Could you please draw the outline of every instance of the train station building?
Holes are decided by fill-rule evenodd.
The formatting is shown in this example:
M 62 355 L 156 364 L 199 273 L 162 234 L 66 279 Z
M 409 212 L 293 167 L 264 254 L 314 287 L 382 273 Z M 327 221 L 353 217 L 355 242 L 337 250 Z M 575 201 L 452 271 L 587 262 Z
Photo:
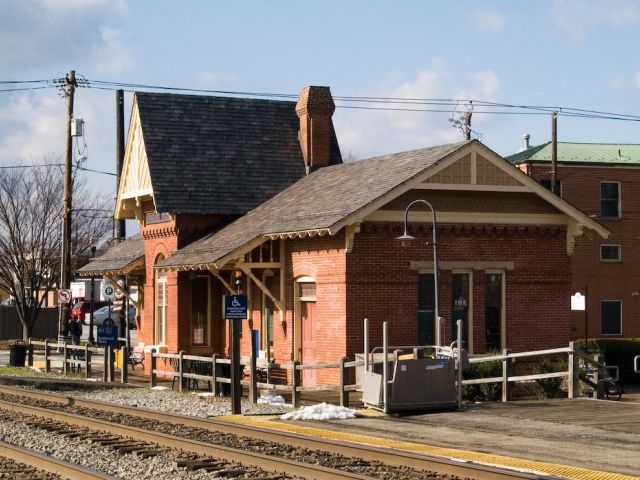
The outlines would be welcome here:
M 464 344 L 473 354 L 502 349 L 528 350 L 565 346 L 573 337 L 570 308 L 571 258 L 577 241 L 584 233 L 605 239 L 609 231 L 476 140 L 343 163 L 332 119 L 334 104 L 328 87 L 306 87 L 296 102 L 165 94 L 139 93 L 135 96 L 115 217 L 139 221 L 140 236 L 125 241 L 82 269 L 82 274 L 126 275 L 140 286 L 138 340 L 160 351 L 205 355 L 228 353 L 228 333 L 222 310 L 223 295 L 241 290 L 249 296 L 249 319 L 242 324 L 242 355 L 249 355 L 252 330 L 258 330 L 260 355 L 284 363 L 296 360 L 304 364 L 332 362 L 363 351 L 363 318 L 369 318 L 372 346 L 381 344 L 382 322 L 388 321 L 391 345 L 421 345 L 434 343 L 436 307 L 432 237 L 434 217 L 419 204 L 408 213 L 408 231 L 416 240 L 404 248 L 397 239 L 404 231 L 405 208 L 416 199 L 428 200 L 436 211 L 439 316 L 443 318 L 443 343 L 452 342 L 452 323 L 462 319 Z M 334 379 L 316 377 L 315 370 L 304 370 L 303 383 L 309 386 Z

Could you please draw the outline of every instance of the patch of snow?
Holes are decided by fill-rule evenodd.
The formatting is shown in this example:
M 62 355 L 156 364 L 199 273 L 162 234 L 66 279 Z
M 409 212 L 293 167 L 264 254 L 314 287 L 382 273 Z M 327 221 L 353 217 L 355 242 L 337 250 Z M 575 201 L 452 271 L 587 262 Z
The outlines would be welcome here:
M 42 372 L 42 369 L 38 367 L 34 366 L 31 366 L 30 369 L 37 372 Z
M 343 419 L 351 419 L 355 418 L 359 415 L 355 410 L 340 406 L 333 405 L 323 402 L 323 403 L 311 406 L 303 407 L 293 412 L 287 413 L 279 417 L 284 420 L 320 420 Z
M 280 395 L 266 395 L 259 398 L 258 399 L 256 403 L 261 404 L 286 405 L 284 398 Z
M 198 397 L 213 397 L 216 395 L 212 392 L 203 392 L 197 393 L 199 392 L 194 392 L 192 393 L 197 394 Z
M 152 390 L 168 390 L 168 387 L 164 386 L 155 386 L 150 389 Z

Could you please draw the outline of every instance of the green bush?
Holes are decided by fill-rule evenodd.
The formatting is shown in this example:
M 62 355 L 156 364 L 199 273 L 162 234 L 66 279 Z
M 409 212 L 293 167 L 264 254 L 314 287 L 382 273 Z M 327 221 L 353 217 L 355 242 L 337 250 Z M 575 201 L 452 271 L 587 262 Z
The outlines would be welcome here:
M 605 357 L 606 365 L 619 366 L 620 380 L 625 383 L 640 383 L 640 374 L 635 373 L 633 363 L 634 357 L 640 354 L 640 338 L 631 338 L 627 339 L 589 339 L 589 354 L 602 353 Z M 581 341 L 581 349 L 584 345 L 584 341 Z
M 478 385 L 465 385 L 463 388 L 463 398 L 472 401 L 496 401 L 501 399 L 502 383 L 487 383 Z M 499 377 L 502 375 L 502 366 L 501 361 L 489 361 L 491 362 L 474 363 L 469 365 L 469 367 L 463 374 L 464 379 L 473 379 Z M 489 355 L 496 355 L 500 352 L 493 352 Z
M 554 398 L 558 397 L 561 391 L 561 386 L 563 381 L 563 377 L 558 377 L 554 378 L 542 379 L 535 380 L 538 390 L 540 398 Z M 534 367 L 533 372 L 535 374 L 541 374 L 558 372 L 567 370 L 567 365 L 565 361 L 559 361 L 553 362 L 547 359 L 544 359 Z

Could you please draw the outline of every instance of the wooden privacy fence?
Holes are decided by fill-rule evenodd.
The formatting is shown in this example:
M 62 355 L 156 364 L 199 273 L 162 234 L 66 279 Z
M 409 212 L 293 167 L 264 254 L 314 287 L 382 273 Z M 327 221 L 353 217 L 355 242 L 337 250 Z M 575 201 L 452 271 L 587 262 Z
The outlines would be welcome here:
M 15 306 L 2 306 L 0 309 L 0 340 L 23 339 L 23 327 L 18 315 L 17 310 Z M 58 309 L 45 307 L 40 310 L 38 316 L 33 325 L 31 335 L 36 338 L 54 338 L 58 333 Z

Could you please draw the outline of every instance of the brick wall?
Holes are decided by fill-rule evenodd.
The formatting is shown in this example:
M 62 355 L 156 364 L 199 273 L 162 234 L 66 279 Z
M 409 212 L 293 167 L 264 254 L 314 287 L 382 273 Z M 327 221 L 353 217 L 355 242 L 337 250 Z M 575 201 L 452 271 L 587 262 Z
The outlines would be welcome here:
M 622 307 L 622 335 L 613 337 L 640 337 L 640 297 L 636 292 L 640 291 L 640 233 L 638 226 L 640 219 L 640 167 L 617 167 L 567 166 L 559 165 L 558 170 L 558 178 L 561 182 L 562 197 L 603 225 L 612 232 L 608 239 L 604 239 L 593 233 L 578 238 L 571 260 L 572 276 L 572 292 L 580 291 L 583 295 L 588 285 L 587 305 L 588 325 L 588 337 L 601 337 L 600 304 L 601 300 L 620 300 Z M 621 208 L 621 218 L 609 219 L 600 217 L 600 181 L 620 181 Z M 621 244 L 621 262 L 600 262 L 600 248 L 602 244 Z M 572 312 L 572 333 L 577 338 L 585 338 L 585 312 Z M 549 177 L 549 164 L 538 164 L 531 167 L 531 175 L 538 180 Z

